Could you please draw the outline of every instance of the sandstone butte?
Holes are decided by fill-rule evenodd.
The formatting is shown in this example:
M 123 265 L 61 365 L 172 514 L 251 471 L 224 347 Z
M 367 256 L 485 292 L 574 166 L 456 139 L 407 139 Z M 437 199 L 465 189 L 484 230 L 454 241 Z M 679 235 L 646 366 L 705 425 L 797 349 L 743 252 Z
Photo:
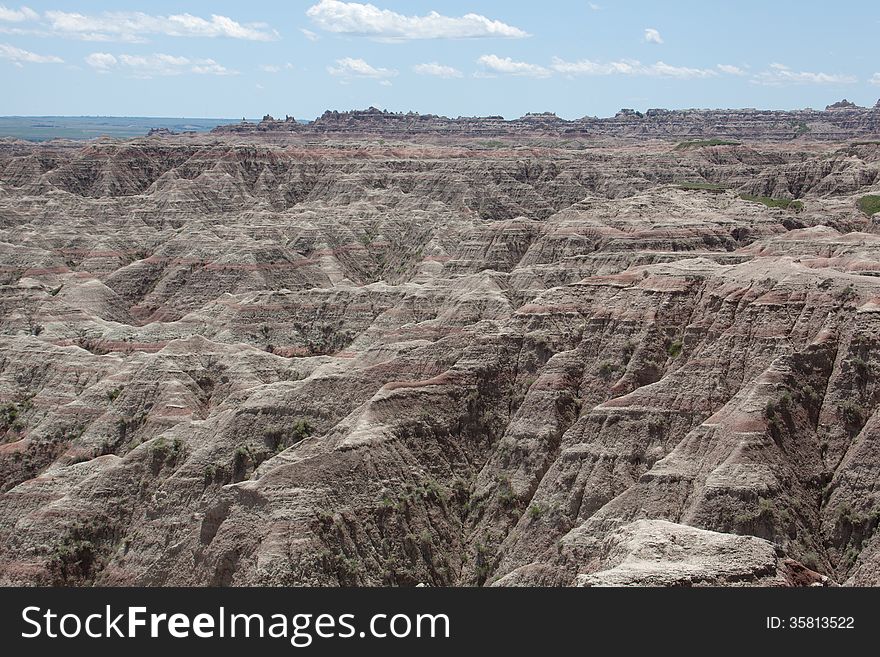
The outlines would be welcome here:
M 266 118 L 201 135 L 160 132 L 136 140 L 0 144 L 0 585 L 549 585 L 879 585 L 880 574 L 880 226 L 880 109 L 837 103 L 822 111 L 623 111 L 613 118 L 567 121 L 546 113 L 511 121 L 365 111 L 325 114 L 309 125 Z

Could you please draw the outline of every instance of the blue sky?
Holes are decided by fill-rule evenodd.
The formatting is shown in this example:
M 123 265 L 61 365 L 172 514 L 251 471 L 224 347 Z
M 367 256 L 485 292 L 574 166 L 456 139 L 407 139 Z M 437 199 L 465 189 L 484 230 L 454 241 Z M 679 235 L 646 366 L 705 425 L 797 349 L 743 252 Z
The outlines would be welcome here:
M 698 107 L 820 108 L 843 97 L 871 106 L 880 98 L 880 59 L 877 55 L 880 3 L 869 1 L 810 2 L 802 0 L 716 2 L 690 0 L 672 1 L 551 0 L 523 2 L 476 0 L 374 0 L 373 4 L 327 0 L 268 2 L 162 0 L 138 3 L 79 0 L 0 5 L 0 115 L 105 115 L 229 117 L 273 115 L 312 119 L 327 109 L 376 107 L 453 116 L 499 114 L 512 118 L 528 112 L 553 111 L 566 118 L 613 115 L 619 108 Z

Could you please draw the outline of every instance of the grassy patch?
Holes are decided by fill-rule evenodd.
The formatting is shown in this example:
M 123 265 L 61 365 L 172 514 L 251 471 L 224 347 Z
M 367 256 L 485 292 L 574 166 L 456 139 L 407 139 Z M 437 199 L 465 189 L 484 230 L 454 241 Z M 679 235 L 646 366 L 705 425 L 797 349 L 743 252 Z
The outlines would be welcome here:
M 859 198 L 858 205 L 859 209 L 868 216 L 872 216 L 880 211 L 880 196 L 876 195 L 869 195 Z
M 20 418 L 20 414 L 28 410 L 30 406 L 26 404 L 21 406 L 15 403 L 9 403 L 4 405 L 0 406 L 0 433 L 11 431 L 16 434 L 23 430 L 25 426 L 24 421 Z
M 700 191 L 721 192 L 728 190 L 728 185 L 704 182 L 686 182 L 676 185 L 679 189 Z
M 737 146 L 741 145 L 741 142 L 712 138 L 714 139 L 702 140 L 693 140 L 681 142 L 675 146 L 674 150 L 686 150 L 694 148 L 710 147 L 715 146 Z
M 806 124 L 806 122 L 802 121 L 797 123 L 794 127 L 795 131 L 795 138 L 802 136 L 810 132 L 811 130 L 810 126 Z
M 739 196 L 744 200 L 762 204 L 769 208 L 778 208 L 790 210 L 797 212 L 803 210 L 804 206 L 802 201 L 782 198 L 775 198 L 764 196 L 757 196 L 745 194 Z

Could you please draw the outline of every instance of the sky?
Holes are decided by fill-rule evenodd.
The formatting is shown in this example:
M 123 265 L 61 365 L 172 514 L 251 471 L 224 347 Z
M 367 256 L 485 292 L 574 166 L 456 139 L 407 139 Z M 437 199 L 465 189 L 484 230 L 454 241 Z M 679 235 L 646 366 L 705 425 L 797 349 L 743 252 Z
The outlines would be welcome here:
M 876 37 L 880 23 L 880 3 L 875 0 L 677 1 L 550 0 L 523 2 L 479 0 L 376 0 L 372 3 L 334 0 L 289 0 L 282 2 L 159 0 L 139 3 L 77 0 L 0 4 L 0 115 L 78 115 L 227 118 L 272 116 L 313 119 L 327 109 L 349 110 L 369 107 L 455 116 L 496 115 L 514 118 L 529 112 L 554 112 L 562 117 L 609 116 L 622 108 L 819 108 L 843 98 L 871 107 L 880 97 L 880 64 Z

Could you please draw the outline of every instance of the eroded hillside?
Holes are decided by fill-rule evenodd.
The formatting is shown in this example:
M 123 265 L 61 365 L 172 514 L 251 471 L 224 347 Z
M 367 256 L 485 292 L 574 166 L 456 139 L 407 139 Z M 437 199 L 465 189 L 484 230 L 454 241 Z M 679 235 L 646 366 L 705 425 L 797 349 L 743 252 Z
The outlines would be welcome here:
M 592 147 L 558 140 L 526 147 L 506 142 L 415 143 L 393 139 L 290 136 L 278 143 L 234 134 L 36 145 L 5 141 L 0 148 L 0 578 L 3 584 L 191 585 L 780 584 L 880 584 L 880 505 L 875 488 L 880 472 L 880 233 L 861 199 L 880 194 L 880 144 L 762 141 L 718 146 L 658 141 Z

